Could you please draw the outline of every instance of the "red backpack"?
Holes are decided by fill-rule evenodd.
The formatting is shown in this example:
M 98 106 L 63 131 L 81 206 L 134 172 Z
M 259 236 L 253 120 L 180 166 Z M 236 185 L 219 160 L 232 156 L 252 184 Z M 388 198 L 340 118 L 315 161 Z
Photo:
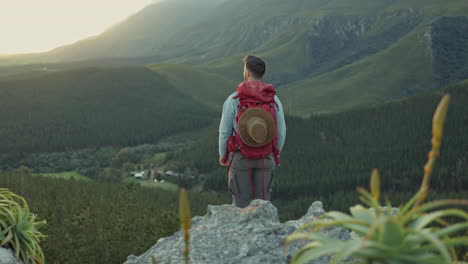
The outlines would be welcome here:
M 276 92 L 273 85 L 264 83 L 260 81 L 247 81 L 242 83 L 238 86 L 237 93 L 238 94 L 234 99 L 239 99 L 238 111 L 236 118 L 236 124 L 238 124 L 240 118 L 245 111 L 250 108 L 261 108 L 271 114 L 274 120 L 276 130 L 274 138 L 268 144 L 261 146 L 250 146 L 243 142 L 238 132 L 229 138 L 226 154 L 223 161 L 227 162 L 230 153 L 240 151 L 247 161 L 248 171 L 251 184 L 252 198 L 256 197 L 253 179 L 250 169 L 249 159 L 262 159 L 262 199 L 265 200 L 264 177 L 264 160 L 269 154 L 273 153 L 276 164 L 279 164 L 279 150 L 276 142 L 278 137 L 276 111 L 278 106 L 274 99 Z M 227 168 L 228 174 L 232 163 L 232 158 Z
M 250 108 L 260 108 L 265 110 L 271 114 L 275 122 L 276 128 L 275 136 L 271 142 L 265 145 L 256 147 L 245 144 L 242 140 L 238 133 L 230 137 L 228 141 L 227 152 L 225 156 L 226 161 L 230 152 L 235 152 L 239 150 L 246 159 L 262 159 L 273 153 L 276 164 L 279 164 L 279 150 L 277 146 L 277 138 L 278 138 L 276 113 L 277 105 L 274 99 L 276 92 L 273 85 L 264 83 L 260 81 L 247 81 L 242 83 L 238 86 L 237 95 L 234 99 L 239 99 L 238 112 L 237 110 L 236 123 L 237 123 L 244 112 Z

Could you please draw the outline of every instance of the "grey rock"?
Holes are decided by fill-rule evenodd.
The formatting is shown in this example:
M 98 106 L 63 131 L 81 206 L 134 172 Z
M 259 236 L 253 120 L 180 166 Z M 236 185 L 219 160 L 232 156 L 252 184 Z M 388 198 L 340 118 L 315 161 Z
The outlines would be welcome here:
M 16 257 L 13 252 L 9 249 L 0 247 L 0 264 L 22 264 L 24 263 L 20 260 L 16 259 Z
M 203 217 L 193 217 L 192 222 L 190 248 L 190 264 L 235 264 L 244 263 L 248 264 L 269 263 L 289 263 L 291 257 L 308 242 L 295 242 L 287 249 L 284 243 L 285 238 L 304 224 L 315 220 L 325 213 L 321 202 L 314 202 L 305 215 L 297 220 L 280 223 L 278 217 L 277 210 L 269 201 L 255 200 L 247 207 L 242 209 L 232 205 L 208 206 L 208 213 Z M 182 253 L 184 246 L 184 241 L 180 230 L 171 236 L 159 239 L 155 245 L 141 256 L 129 256 L 124 264 L 152 264 L 152 257 L 154 257 L 158 264 L 167 264 L 184 263 Z M 350 238 L 349 231 L 339 228 L 328 228 L 323 232 L 330 236 L 345 240 Z M 329 255 L 309 262 L 313 264 L 329 263 Z

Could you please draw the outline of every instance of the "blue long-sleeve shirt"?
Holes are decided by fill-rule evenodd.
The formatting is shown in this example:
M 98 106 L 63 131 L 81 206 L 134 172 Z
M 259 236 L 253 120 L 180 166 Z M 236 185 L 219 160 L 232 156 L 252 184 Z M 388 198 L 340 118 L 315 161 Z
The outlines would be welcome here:
M 235 119 L 237 115 L 239 99 L 234 99 L 235 96 L 237 96 L 237 92 L 235 92 L 228 97 L 223 106 L 222 115 L 219 128 L 219 154 L 221 157 L 225 155 L 227 147 L 227 141 L 229 137 L 233 135 L 233 130 L 237 131 L 237 125 Z M 275 95 L 274 99 L 278 106 L 277 111 L 277 123 L 278 133 L 277 146 L 281 153 L 282 148 L 283 148 L 286 136 L 286 127 L 283 108 L 279 98 Z

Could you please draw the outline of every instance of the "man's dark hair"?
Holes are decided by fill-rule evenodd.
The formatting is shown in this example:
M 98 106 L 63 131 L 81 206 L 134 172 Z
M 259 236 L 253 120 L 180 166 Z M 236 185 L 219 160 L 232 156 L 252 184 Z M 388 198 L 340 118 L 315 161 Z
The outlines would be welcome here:
M 262 78 L 266 70 L 265 62 L 260 58 L 252 55 L 247 55 L 247 56 L 243 58 L 243 60 L 245 64 L 247 69 L 257 78 Z

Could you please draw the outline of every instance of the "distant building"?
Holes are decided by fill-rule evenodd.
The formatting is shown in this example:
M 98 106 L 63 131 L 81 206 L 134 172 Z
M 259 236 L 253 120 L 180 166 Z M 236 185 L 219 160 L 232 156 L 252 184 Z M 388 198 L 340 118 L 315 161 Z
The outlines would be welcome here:
M 177 172 L 171 171 L 166 171 L 165 174 L 169 176 L 179 177 L 183 175 L 182 174 Z
M 138 179 L 142 179 L 144 177 L 145 173 L 144 171 L 137 171 L 133 172 L 130 172 L 130 174 L 134 176 L 134 178 Z

